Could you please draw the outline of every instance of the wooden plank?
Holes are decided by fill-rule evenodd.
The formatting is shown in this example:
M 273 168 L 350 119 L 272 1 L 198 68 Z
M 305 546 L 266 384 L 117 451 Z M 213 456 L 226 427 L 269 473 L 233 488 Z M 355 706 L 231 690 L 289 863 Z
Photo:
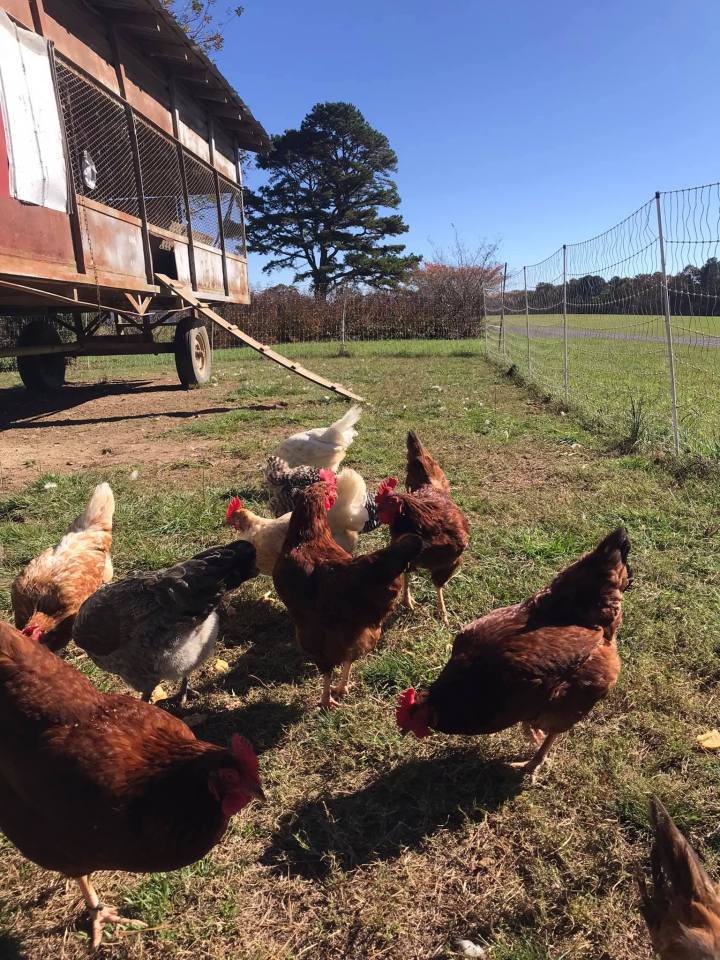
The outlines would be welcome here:
M 207 318 L 267 358 L 306 379 L 349 399 L 359 402 L 365 402 L 363 398 L 355 394 L 338 384 L 333 383 L 285 357 L 251 337 L 234 324 L 226 320 L 209 307 L 197 299 L 192 292 L 188 290 L 176 281 L 161 273 L 156 273 L 156 279 Z

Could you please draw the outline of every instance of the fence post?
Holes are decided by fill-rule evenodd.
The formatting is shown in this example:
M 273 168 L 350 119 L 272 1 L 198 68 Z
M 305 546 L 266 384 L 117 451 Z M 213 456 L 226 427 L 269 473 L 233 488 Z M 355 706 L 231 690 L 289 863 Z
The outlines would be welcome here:
M 498 347 L 502 349 L 503 356 L 506 356 L 505 330 L 505 292 L 507 273 L 507 263 L 505 261 L 501 291 L 501 310 Z
M 663 301 L 669 370 L 673 436 L 674 449 L 677 456 L 680 452 L 679 427 L 674 352 L 672 333 L 672 325 L 666 267 L 665 250 L 661 207 L 660 192 L 656 191 L 655 195 L 657 219 L 661 271 L 662 279 Z
M 563 343 L 564 357 L 563 361 L 564 369 L 564 396 L 566 405 L 569 401 L 569 374 L 568 351 L 568 331 L 567 308 L 567 249 L 566 244 L 563 244 Z
M 341 318 L 341 354 L 346 356 L 346 313 L 347 293 L 346 289 L 343 289 L 342 309 Z
M 482 308 L 483 330 L 484 339 L 486 354 L 488 353 L 488 333 L 487 314 L 486 301 L 485 284 L 483 280 L 482 287 Z
M 531 351 L 530 331 L 529 312 L 529 308 L 526 267 L 523 266 L 524 287 L 525 299 L 526 330 L 527 338 L 527 353 L 528 375 L 528 379 L 530 379 L 532 374 Z

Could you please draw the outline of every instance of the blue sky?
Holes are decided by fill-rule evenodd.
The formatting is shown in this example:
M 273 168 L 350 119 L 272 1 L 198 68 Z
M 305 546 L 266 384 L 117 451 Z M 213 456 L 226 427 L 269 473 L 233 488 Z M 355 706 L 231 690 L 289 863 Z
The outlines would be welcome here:
M 565 242 L 574 242 L 595 234 L 627 215 L 657 190 L 690 186 L 720 179 L 720 131 L 717 108 L 720 12 L 717 0 L 574 0 L 474 2 L 470 0 L 368 0 L 364 2 L 245 0 L 245 15 L 229 26 L 218 64 L 270 133 L 297 125 L 316 101 L 344 99 L 355 104 L 372 124 L 387 135 L 399 158 L 397 180 L 402 200 L 401 211 L 411 230 L 404 236 L 409 250 L 428 256 L 452 241 L 452 223 L 469 244 L 482 237 L 499 240 L 510 265 L 536 262 Z M 277 282 L 260 276 L 258 259 L 252 258 L 252 282 Z

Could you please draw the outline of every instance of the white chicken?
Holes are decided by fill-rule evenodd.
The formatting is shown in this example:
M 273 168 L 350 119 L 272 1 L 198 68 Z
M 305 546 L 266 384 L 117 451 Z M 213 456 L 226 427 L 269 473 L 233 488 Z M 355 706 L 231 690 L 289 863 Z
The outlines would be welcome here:
M 344 458 L 348 448 L 358 433 L 354 428 L 362 413 L 362 408 L 358 405 L 354 405 L 336 422 L 325 428 L 316 428 L 295 434 L 284 440 L 276 450 L 276 455 L 286 461 L 290 467 L 306 465 L 335 471 Z

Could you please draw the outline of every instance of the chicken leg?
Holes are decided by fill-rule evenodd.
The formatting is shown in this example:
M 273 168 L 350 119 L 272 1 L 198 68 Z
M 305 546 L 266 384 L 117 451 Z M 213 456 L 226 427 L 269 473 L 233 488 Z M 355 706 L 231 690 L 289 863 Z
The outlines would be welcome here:
M 449 627 L 449 619 L 444 599 L 443 587 L 436 587 L 437 597 L 437 609 L 438 617 L 446 627 Z
M 138 920 L 125 918 L 119 915 L 116 908 L 101 903 L 90 881 L 90 876 L 83 876 L 76 879 L 92 920 L 92 949 L 96 949 L 101 945 L 103 928 L 108 924 L 120 923 L 129 925 L 138 929 L 145 928 L 145 924 Z
M 530 783 L 536 782 L 538 771 L 545 762 L 551 747 L 558 734 L 554 733 L 548 733 L 544 741 L 531 759 L 526 761 L 516 762 L 510 764 L 511 768 L 522 769 L 526 775 L 530 775 Z
M 347 695 L 349 687 L 349 679 L 352 663 L 351 661 L 347 661 L 342 664 L 342 669 L 340 681 L 336 686 L 331 688 L 331 693 L 338 697 L 343 697 Z
M 403 589 L 401 601 L 408 610 L 412 612 L 415 608 L 415 604 L 410 591 L 410 584 L 409 573 L 405 572 L 403 580 Z
M 332 697 L 332 673 L 322 674 L 323 682 L 323 690 L 319 708 L 326 710 L 335 710 L 340 704 Z

